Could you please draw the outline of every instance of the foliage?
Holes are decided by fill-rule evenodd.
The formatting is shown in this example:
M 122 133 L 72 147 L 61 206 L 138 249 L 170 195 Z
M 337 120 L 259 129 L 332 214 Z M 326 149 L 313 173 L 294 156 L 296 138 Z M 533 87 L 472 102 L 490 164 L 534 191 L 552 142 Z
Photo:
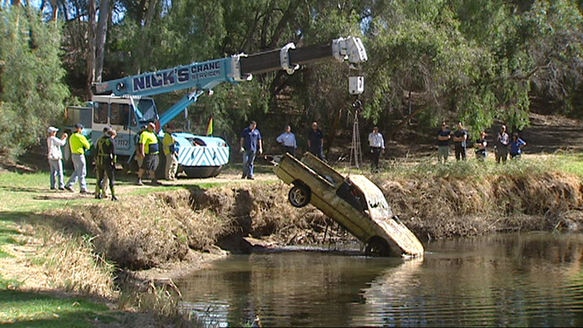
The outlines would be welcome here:
M 352 97 L 347 92 L 347 77 L 362 74 L 365 78 L 365 93 L 361 96 L 365 130 L 375 124 L 394 135 L 413 119 L 429 127 L 443 120 L 462 120 L 473 134 L 504 121 L 513 131 L 528 127 L 528 112 L 534 110 L 581 116 L 583 71 L 582 23 L 581 2 L 573 0 L 490 0 L 382 1 L 360 0 L 339 1 L 331 0 L 276 1 L 270 0 L 211 0 L 135 1 L 121 0 L 114 3 L 112 21 L 108 33 L 103 80 L 241 53 L 255 53 L 280 47 L 289 42 L 302 46 L 320 44 L 338 37 L 351 35 L 363 38 L 370 61 L 354 69 L 338 64 L 307 65 L 292 75 L 281 72 L 257 75 L 252 82 L 217 86 L 213 97 L 202 97 L 190 108 L 191 115 L 176 122 L 203 132 L 209 117 L 213 116 L 219 134 L 235 143 L 239 132 L 249 119 L 257 120 L 264 134 L 277 134 L 287 122 L 297 131 L 317 119 L 327 134 L 326 147 L 334 146 L 334 138 L 350 130 Z M 63 44 L 68 54 L 62 58 L 68 70 L 69 87 L 78 97 L 87 89 L 85 65 L 87 38 L 87 2 L 60 0 L 58 9 L 66 23 Z M 182 96 L 182 92 L 160 95 L 157 100 L 162 112 Z M 22 103 L 5 104 L 1 107 L 13 111 Z M 54 119 L 59 110 L 48 110 L 45 117 Z M 40 99 L 25 96 L 37 107 Z M 60 81 L 63 72 L 49 75 Z M 21 115 L 29 122 L 33 115 Z M 13 15 L 9 9 L 1 15 Z
M 0 28 L 2 32 L 0 36 L 0 101 L 0 146 L 0 150 L 15 155 L 22 153 L 28 147 L 39 142 L 39 138 L 45 135 L 46 127 L 50 124 L 57 124 L 63 109 L 63 105 L 68 94 L 67 88 L 61 81 L 65 73 L 63 69 L 59 58 L 60 50 L 60 27 L 53 23 L 43 23 L 38 13 L 32 7 L 10 7 L 0 11 Z

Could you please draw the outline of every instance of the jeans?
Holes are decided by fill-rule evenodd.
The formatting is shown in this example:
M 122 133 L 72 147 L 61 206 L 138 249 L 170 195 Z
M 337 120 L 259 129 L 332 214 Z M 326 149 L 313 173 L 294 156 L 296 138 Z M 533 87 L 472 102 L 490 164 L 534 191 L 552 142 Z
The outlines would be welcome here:
M 57 186 L 57 181 L 58 183 L 58 188 L 64 188 L 64 180 L 63 167 L 62 160 L 57 160 L 49 159 L 50 177 L 50 188 L 54 190 Z
M 254 175 L 254 161 L 256 156 L 256 152 L 251 150 L 247 150 L 244 152 L 243 159 L 243 178 L 247 177 L 251 179 Z
M 74 168 L 74 171 L 67 183 L 67 186 L 70 188 L 79 181 L 81 191 L 87 191 L 86 178 L 86 160 L 84 154 L 73 154 L 71 155 Z

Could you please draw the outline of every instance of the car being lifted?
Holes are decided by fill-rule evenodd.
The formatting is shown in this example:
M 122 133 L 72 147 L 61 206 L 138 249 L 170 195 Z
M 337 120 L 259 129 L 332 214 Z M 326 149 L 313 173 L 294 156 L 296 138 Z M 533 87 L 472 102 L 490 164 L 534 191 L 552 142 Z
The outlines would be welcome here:
M 315 156 L 307 152 L 300 160 L 286 153 L 274 169 L 276 175 L 286 184 L 293 185 L 288 194 L 288 200 L 294 207 L 302 207 L 311 203 L 325 214 L 337 222 L 366 245 L 366 255 L 413 257 L 421 257 L 424 251 L 423 246 L 417 238 L 399 219 L 393 212 L 380 188 L 363 175 L 356 175 L 352 174 L 345 177 Z

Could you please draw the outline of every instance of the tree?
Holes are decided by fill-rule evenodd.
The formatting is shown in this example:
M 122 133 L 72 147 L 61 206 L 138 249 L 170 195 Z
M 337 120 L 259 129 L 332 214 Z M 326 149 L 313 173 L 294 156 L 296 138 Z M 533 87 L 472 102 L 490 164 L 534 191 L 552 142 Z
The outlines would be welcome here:
M 47 24 L 42 22 L 40 15 L 37 11 L 29 6 L 15 6 L 3 8 L 0 12 L 0 45 L 0 112 L 0 145 L 2 151 L 11 155 L 19 155 L 32 145 L 39 143 L 42 137 L 46 135 L 46 129 L 49 124 L 59 124 L 58 118 L 63 114 L 63 103 L 69 94 L 66 86 L 62 81 L 65 73 L 61 66 L 59 57 L 60 51 L 60 27 L 53 23 Z

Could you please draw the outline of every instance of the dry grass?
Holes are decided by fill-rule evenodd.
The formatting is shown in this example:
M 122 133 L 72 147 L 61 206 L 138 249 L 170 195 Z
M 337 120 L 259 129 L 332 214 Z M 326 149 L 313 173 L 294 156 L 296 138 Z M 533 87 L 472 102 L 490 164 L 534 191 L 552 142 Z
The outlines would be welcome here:
M 583 227 L 583 217 L 580 211 L 583 204 L 582 184 L 580 178 L 562 173 L 528 170 L 518 171 L 514 170 L 511 175 L 493 173 L 488 176 L 467 176 L 463 177 L 439 176 L 429 176 L 424 179 L 407 179 L 403 178 L 392 180 L 376 181 L 383 189 L 394 210 L 414 232 L 423 238 L 442 238 L 482 234 L 494 231 L 513 230 L 547 230 L 560 229 L 579 232 Z
M 167 262 L 184 260 L 190 249 L 202 251 L 214 244 L 218 236 L 229 228 L 230 224 L 228 219 L 220 219 L 213 211 L 205 210 L 193 211 L 189 191 L 183 190 L 170 193 L 154 193 L 139 197 L 138 196 L 126 197 L 122 203 L 104 202 L 74 209 L 54 210 L 51 215 L 60 219 L 63 229 L 93 236 L 94 249 L 96 253 L 123 268 L 137 270 L 152 268 Z
M 98 296 L 110 299 L 116 296 L 116 290 L 111 278 L 115 269 L 113 265 L 107 262 L 100 256 L 94 253 L 89 237 L 72 239 L 59 233 L 53 233 L 47 237 L 46 247 L 43 247 L 37 258 L 42 259 L 44 269 L 50 288 L 87 295 Z

